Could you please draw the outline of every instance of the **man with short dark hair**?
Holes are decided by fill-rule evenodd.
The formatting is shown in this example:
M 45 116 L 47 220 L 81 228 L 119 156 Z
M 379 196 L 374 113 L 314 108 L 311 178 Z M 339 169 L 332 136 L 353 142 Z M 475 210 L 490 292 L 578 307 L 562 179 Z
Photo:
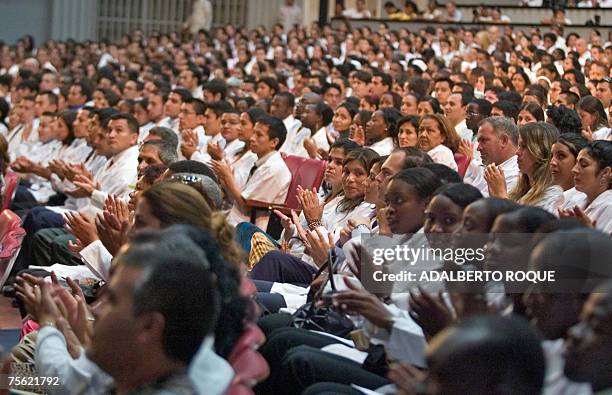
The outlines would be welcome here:
M 167 127 L 171 129 L 172 124 L 168 124 L 167 120 L 164 115 L 164 104 L 167 99 L 167 91 L 159 89 L 154 92 L 150 92 L 147 99 L 147 109 L 148 115 L 150 119 L 156 126 Z
M 446 103 L 443 107 L 447 119 L 452 123 L 460 137 L 465 140 L 472 141 L 473 137 L 473 133 L 467 126 L 465 115 L 467 106 L 472 97 L 466 94 L 455 93 L 451 93 Z
M 204 129 L 206 105 L 202 100 L 195 98 L 190 98 L 181 104 L 179 116 L 179 150 L 178 148 L 179 159 L 190 159 L 199 148 L 206 142 L 206 138 Z M 195 135 L 199 143 L 191 144 L 190 135 Z
M 202 74 L 200 70 L 195 66 L 191 66 L 182 71 L 181 72 L 178 79 L 179 85 L 186 89 L 190 94 L 194 98 L 202 99 L 203 94 L 202 87 L 200 84 L 200 79 L 202 78 Z
M 292 176 L 278 150 L 282 145 L 286 137 L 286 128 L 280 119 L 270 116 L 264 115 L 257 120 L 250 142 L 250 149 L 258 158 L 241 192 L 236 186 L 231 172 L 223 176 L 220 180 L 222 185 L 234 204 L 227 218 L 228 222 L 233 225 L 243 222 L 248 222 L 250 217 L 249 207 L 246 203 L 248 199 L 263 201 L 269 203 L 284 204 Z M 257 212 L 256 225 L 262 229 L 266 229 L 269 217 L 267 212 Z
M 545 371 L 545 361 L 539 338 L 522 319 L 515 317 L 502 317 L 490 315 L 470 318 L 439 333 L 430 343 L 427 351 L 428 371 L 428 388 L 434 389 L 430 394 L 466 394 L 481 395 L 509 393 L 524 394 L 540 394 L 543 388 Z M 474 358 L 474 363 L 467 366 L 464 361 Z
M 279 90 L 279 85 L 277 80 L 271 77 L 261 77 L 257 82 L 257 88 L 256 92 L 258 99 L 271 99 Z
M 54 113 L 58 112 L 58 99 L 57 95 L 50 91 L 42 91 L 37 95 L 35 100 L 36 108 L 36 119 L 40 118 L 42 114 L 46 112 L 50 113 Z
M 313 92 L 309 92 L 304 94 L 300 100 L 294 105 L 292 115 L 294 119 L 293 128 L 291 129 L 287 129 L 287 136 L 292 138 L 286 138 L 280 149 L 280 151 L 289 155 L 299 155 L 300 152 L 304 153 L 303 141 L 310 136 L 310 130 L 302 125 L 301 118 L 303 113 L 307 105 L 322 102 L 321 96 Z
M 451 94 L 454 83 L 448 78 L 438 78 L 434 83 L 434 88 L 435 96 L 438 100 L 441 106 L 444 106 L 448 100 L 448 99 Z
M 392 87 L 392 80 L 391 76 L 383 72 L 376 70 L 373 74 L 369 86 L 370 94 L 374 95 L 380 99 L 385 93 L 391 91 Z
M 580 322 L 569 330 L 569 338 L 566 342 L 566 347 L 564 373 L 571 380 L 590 383 L 595 394 L 605 394 L 610 393 L 612 386 L 612 360 L 610 356 L 612 352 L 612 281 L 608 280 L 591 294 L 582 310 Z
M 83 81 L 73 83 L 70 87 L 67 98 L 67 104 L 69 109 L 73 110 L 77 110 L 84 106 L 87 101 L 91 100 L 92 91 L 90 85 Z
M 208 103 L 223 100 L 225 100 L 227 92 L 227 85 L 224 80 L 214 79 L 205 84 L 203 87 L 203 102 Z
M 119 113 L 111 115 L 105 128 L 107 145 L 105 153 L 109 158 L 105 165 L 90 178 L 85 174 L 75 176 L 73 183 L 75 188 L 64 192 L 73 199 L 72 205 L 39 207 L 30 210 L 23 221 L 27 234 L 16 265 L 16 270 L 25 268 L 28 264 L 45 266 L 56 263 L 75 265 L 81 261 L 70 252 L 68 242 L 77 238 L 87 245 L 93 241 L 87 238 L 92 236 L 79 234 L 82 229 L 75 224 L 93 223 L 94 217 L 101 212 L 109 195 L 114 195 L 127 201 L 130 193 L 137 181 L 138 155 L 138 124 L 134 117 L 126 113 Z M 72 234 L 65 230 L 64 225 L 71 229 Z
M 181 135 L 182 141 L 180 145 L 181 151 L 185 159 L 189 159 L 198 161 L 209 164 L 211 159 L 209 151 L 209 146 L 214 150 L 224 150 L 226 143 L 221 132 L 222 128 L 221 119 L 223 114 L 234 109 L 227 101 L 212 102 L 205 106 L 203 101 L 192 100 L 191 104 L 194 108 L 198 107 L 198 113 L 204 105 L 205 111 L 198 122 L 202 122 L 204 128 L 188 129 L 183 129 Z
M 490 116 L 492 106 L 490 102 L 484 99 L 474 99 L 467 105 L 466 110 L 465 119 L 466 117 L 466 126 L 476 135 L 478 131 L 479 123 L 485 118 Z
M 285 143 L 294 139 L 297 131 L 301 125 L 301 121 L 293 116 L 293 112 L 295 104 L 295 98 L 293 94 L 289 92 L 278 92 L 272 99 L 270 110 L 270 115 L 283 120 L 283 122 L 287 130 L 287 136 Z M 284 144 L 280 151 L 283 151 Z
M 192 97 L 190 93 L 186 89 L 176 88 L 169 93 L 167 99 L 164 104 L 164 114 L 166 117 L 161 122 L 163 123 L 159 126 L 165 126 L 170 128 L 178 134 L 180 133 L 180 121 L 179 117 L 182 104 Z
M 351 75 L 350 82 L 352 95 L 360 99 L 361 99 L 370 94 L 370 84 L 372 79 L 372 75 L 366 71 L 358 70 Z
M 609 117 L 609 109 L 612 102 L 612 77 L 607 77 L 603 79 L 598 81 L 597 80 L 596 88 L 596 92 L 595 96 L 603 103 L 604 109 Z
M 209 263 L 203 251 L 184 235 L 169 235 L 173 240 L 173 246 L 152 247 L 150 242 L 134 243 L 118 256 L 116 270 L 112 276 L 100 308 L 95 311 L 96 319 L 91 344 L 87 350 L 87 357 L 113 378 L 113 385 L 117 393 L 148 394 L 173 394 L 190 395 L 198 392 L 187 374 L 187 369 L 200 347 L 205 337 L 214 331 L 218 310 L 214 283 Z

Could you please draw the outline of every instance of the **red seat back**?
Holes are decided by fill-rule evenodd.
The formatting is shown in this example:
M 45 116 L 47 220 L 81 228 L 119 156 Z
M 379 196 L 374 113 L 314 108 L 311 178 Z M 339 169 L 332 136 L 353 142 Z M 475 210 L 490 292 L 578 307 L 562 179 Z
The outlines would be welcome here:
M 17 187 L 18 181 L 18 176 L 16 173 L 8 171 L 4 178 L 5 187 L 4 190 L 4 195 L 2 199 L 2 205 L 1 209 L 4 210 L 10 207 Z
M 460 153 L 455 153 L 454 156 L 455 161 L 458 167 L 458 172 L 462 178 L 465 174 L 468 166 L 467 157 L 464 155 Z
M 3 286 L 11 271 L 20 249 L 22 241 L 26 233 L 24 229 L 21 226 L 21 220 L 18 215 L 7 209 L 0 212 L 0 288 Z
M 297 187 L 300 186 L 305 189 L 319 188 L 322 182 L 326 166 L 326 162 L 325 161 L 306 158 L 298 156 L 287 155 L 284 159 L 287 166 L 291 172 L 292 178 L 285 203 L 286 206 L 293 209 L 299 209 L 300 207 L 297 197 Z

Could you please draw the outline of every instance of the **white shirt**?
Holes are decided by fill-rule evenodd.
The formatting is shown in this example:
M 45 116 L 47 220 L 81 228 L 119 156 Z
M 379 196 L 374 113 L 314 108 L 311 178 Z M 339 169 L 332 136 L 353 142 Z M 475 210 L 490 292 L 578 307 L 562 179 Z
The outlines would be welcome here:
M 142 126 L 140 126 L 139 131 L 139 136 L 138 140 L 139 144 L 143 142 L 148 135 L 150 130 L 157 125 L 154 123 L 150 121 L 146 124 Z
M 455 161 L 453 152 L 449 148 L 442 144 L 440 144 L 426 153 L 432 158 L 433 162 L 445 165 L 454 170 L 458 172 L 458 167 Z
M 612 190 L 609 189 L 602 193 L 594 199 L 588 207 L 583 207 L 585 213 L 591 220 L 596 221 L 595 227 L 608 235 L 612 233 Z
M 546 363 L 546 368 L 545 372 L 544 385 L 542 392 L 543 395 L 588 395 L 592 394 L 591 386 L 587 383 L 579 383 L 571 381 L 564 375 L 564 371 L 565 359 L 563 355 L 565 348 L 563 339 L 557 339 L 555 340 L 545 340 L 541 343 Z
M 298 156 L 309 158 L 308 153 L 304 146 L 304 141 L 311 137 L 311 133 L 310 129 L 303 127 L 300 123 L 300 127 L 296 131 L 295 138 L 291 141 L 286 140 L 286 144 L 283 144 L 286 150 L 284 152 L 289 155 L 293 155 Z
M 348 224 L 348 220 L 352 218 L 363 217 L 369 218 L 373 209 L 371 204 L 364 201 L 358 206 L 352 210 L 348 211 L 339 211 L 339 205 L 345 196 L 341 194 L 328 201 L 323 207 L 323 212 L 321 218 L 321 222 L 326 231 L 332 234 L 335 243 L 339 240 L 341 230 Z M 300 258 L 306 262 L 316 267 L 312 258 L 304 253 L 304 244 L 298 240 L 292 239 L 290 242 L 291 254 Z M 301 225 L 304 229 L 308 229 L 308 224 L 303 211 L 299 217 Z M 292 237 L 298 237 L 297 230 L 294 225 Z M 319 196 L 319 202 L 322 204 L 324 200 L 324 196 Z M 284 236 L 284 229 L 281 238 L 281 240 Z
M 303 16 L 302 9 L 296 4 L 292 5 L 294 6 L 282 5 L 279 9 L 279 22 L 283 25 L 285 33 L 293 29 L 294 25 L 301 25 L 303 21 Z
M 244 142 L 237 138 L 231 142 L 226 144 L 225 148 L 223 149 L 223 153 L 225 158 L 232 158 L 235 156 L 244 148 L 245 144 Z
M 352 9 L 347 9 L 342 12 L 342 16 L 352 19 L 358 19 L 371 18 L 371 13 L 369 10 L 359 11 L 356 9 L 350 8 Z
M 76 138 L 70 145 L 64 149 L 60 149 L 58 153 L 58 159 L 70 164 L 76 164 L 84 162 L 92 151 L 92 147 L 88 146 L 86 139 L 82 138 Z
M 256 154 L 249 150 L 245 153 L 239 158 L 233 158 L 229 163 L 233 173 L 235 184 L 241 191 L 244 187 L 248 178 L 250 170 L 255 164 L 258 158 Z
M 466 121 L 464 118 L 460 123 L 455 126 L 455 130 L 463 140 L 472 141 L 474 134 L 472 130 L 467 127 Z
M 94 190 L 90 198 L 87 198 L 77 203 L 79 212 L 93 218 L 98 213 L 102 211 L 106 199 L 109 194 L 115 195 L 127 201 L 129 198 L 129 194 L 134 188 L 137 181 L 137 175 L 138 157 L 139 151 L 138 146 L 134 145 L 117 154 L 109 159 L 105 164 L 97 173 L 93 173 L 93 181 L 100 184 L 100 190 Z M 65 204 L 64 206 L 54 207 L 47 207 L 52 210 L 61 213 L 75 208 L 69 207 Z
M 59 151 L 62 147 L 61 141 L 57 140 L 52 140 L 44 143 L 40 142 L 32 145 L 31 149 L 25 157 L 33 162 L 41 164 L 42 166 L 46 166 L 51 160 L 56 159 Z
M 213 136 L 205 135 L 201 137 L 199 135 L 204 133 L 204 129 L 200 126 L 194 130 L 198 133 L 199 140 L 198 145 L 198 150 L 192 154 L 190 159 L 204 163 L 208 165 L 212 159 L 207 150 L 209 143 L 218 144 L 221 148 L 225 148 L 225 140 L 220 133 Z
M 178 117 L 176 118 L 165 117 L 159 122 L 158 122 L 157 126 L 159 126 L 166 127 L 171 129 L 176 133 L 180 135 L 180 121 Z
M 283 120 L 287 131 L 286 139 L 280 149 L 280 151 L 290 155 L 296 155 L 297 150 L 296 141 L 298 138 L 298 133 L 302 125 L 300 120 L 293 117 L 293 115 L 289 115 L 288 117 Z M 309 131 L 307 128 L 306 130 L 309 135 Z M 303 143 L 303 139 L 301 139 L 301 143 Z M 304 137 L 307 134 L 303 133 Z
M 36 340 L 35 359 L 37 371 L 46 376 L 60 378 L 61 386 L 48 388 L 51 394 L 66 394 L 97 395 L 102 393 L 113 384 L 113 379 L 88 358 L 83 348 L 81 348 L 79 357 L 74 360 L 68 352 L 66 341 L 62 333 L 54 327 L 45 326 L 40 329 Z M 188 375 L 200 394 L 220 395 L 224 394 L 231 383 L 234 373 L 230 365 L 213 351 L 214 338 L 206 337 L 189 366 Z
M 46 208 L 61 214 L 67 210 L 77 210 L 82 207 L 86 206 L 89 199 L 87 198 L 76 198 L 68 197 L 63 206 L 50 206 Z M 92 174 L 96 174 L 103 168 L 107 161 L 106 157 L 94 153 L 86 159 L 83 166 Z M 52 184 L 55 190 L 62 192 L 72 190 L 76 188 L 74 184 L 67 180 L 61 180 L 55 174 L 52 178 Z
M 529 205 L 536 207 L 544 209 L 555 215 L 559 214 L 558 213 L 558 208 L 562 205 L 564 201 L 564 197 L 563 190 L 560 186 L 556 185 L 552 185 L 545 190 L 543 195 L 538 202 Z M 521 201 L 519 198 L 519 204 Z
M 110 280 L 110 270 L 113 256 L 106 248 L 100 240 L 95 240 L 95 241 L 84 247 L 79 254 L 82 260 L 92 273 L 96 277 L 107 282 Z
M 485 166 L 481 163 L 473 159 L 468 166 L 466 173 L 464 177 L 464 182 L 478 188 L 485 197 L 489 197 L 488 185 L 484 177 L 484 172 Z M 498 165 L 498 169 L 502 170 L 505 177 L 507 191 L 511 191 L 515 186 L 517 184 L 520 171 L 518 167 L 517 156 L 515 155 Z
M 34 145 L 32 150 L 28 153 L 28 159 L 43 166 L 47 166 L 50 161 L 58 158 L 58 154 L 63 145 L 59 140 L 53 140 L 46 143 L 39 143 Z M 29 190 L 38 203 L 45 203 L 55 192 L 50 181 L 46 179 L 30 173 L 28 177 L 31 183 Z
M 330 143 L 329 142 L 327 129 L 326 127 L 322 127 L 314 134 L 312 138 L 318 148 L 327 151 L 329 151 L 330 147 Z
M 573 187 L 563 192 L 564 198 L 564 202 L 560 208 L 564 210 L 568 209 L 572 209 L 576 206 L 582 206 L 586 200 L 586 195 L 582 192 L 578 191 Z
M 282 157 L 278 151 L 273 151 L 263 157 L 258 159 L 256 163 L 257 168 L 252 175 L 246 182 L 241 194 L 244 199 L 251 199 L 263 201 L 271 203 L 282 204 L 285 202 L 288 190 L 292 177 L 290 172 Z M 241 222 L 249 222 L 250 216 L 242 213 L 238 207 L 234 204 L 227 218 L 228 223 L 234 226 Z M 262 229 L 266 229 L 269 217 L 268 213 L 262 214 L 258 213 L 256 220 L 256 225 Z
M 392 137 L 387 137 L 375 143 L 368 147 L 376 152 L 381 156 L 383 156 L 390 155 L 394 148 L 394 143 Z
M 608 141 L 612 140 L 612 128 L 604 127 L 603 127 L 592 133 L 594 134 L 593 135 L 593 139 L 596 140 L 608 140 Z
M 13 161 L 19 156 L 27 154 L 30 149 L 25 149 L 31 146 L 25 143 L 24 143 L 22 148 L 22 136 L 25 126 L 24 124 L 20 124 L 8 132 L 7 138 L 8 146 L 8 150 L 9 156 L 11 161 Z
M 192 91 L 191 92 L 192 97 L 195 98 L 202 100 L 203 98 L 203 87 L 199 85 Z

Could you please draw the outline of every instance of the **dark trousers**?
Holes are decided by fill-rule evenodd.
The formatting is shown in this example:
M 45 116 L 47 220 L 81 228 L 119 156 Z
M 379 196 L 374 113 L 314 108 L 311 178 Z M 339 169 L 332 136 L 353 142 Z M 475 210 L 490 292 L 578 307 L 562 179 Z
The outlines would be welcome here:
M 20 183 L 16 188 L 14 197 L 10 207 L 11 210 L 15 212 L 23 211 L 39 205 L 39 204 L 29 189 L 29 185 L 24 183 Z
M 60 234 L 68 234 L 62 228 L 64 224 L 64 220 L 63 216 L 43 207 L 35 207 L 28 211 L 23 221 L 23 227 L 26 231 L 26 235 L 23 240 L 22 247 L 11 273 L 15 274 L 31 265 L 47 266 L 57 262 L 51 262 L 45 259 L 41 259 L 41 257 L 49 257 L 51 252 L 44 253 L 44 245 L 50 245 L 49 241 L 50 235 L 46 234 L 44 240 L 38 240 L 37 251 L 37 256 L 34 255 L 34 244 L 37 240 L 37 234 L 40 230 L 50 228 L 61 228 L 55 232 L 56 236 Z
M 35 240 L 33 244 L 33 265 L 40 266 L 49 266 L 53 264 L 58 263 L 65 265 L 77 265 L 82 264 L 80 258 L 74 255 L 68 248 L 68 242 L 76 240 L 75 236 L 62 228 L 48 228 L 38 231 L 35 235 Z
M 328 382 L 322 382 L 309 386 L 301 395 L 362 395 L 363 393 L 357 390 L 350 385 L 340 384 Z
M 259 350 L 269 364 L 271 373 L 269 378 L 255 387 L 256 394 L 278 394 L 282 393 L 293 394 L 299 394 L 300 391 L 295 392 L 288 389 L 287 384 L 286 372 L 282 371 L 282 364 L 286 355 L 292 348 L 303 345 L 308 345 L 316 348 L 320 348 L 330 344 L 339 343 L 333 338 L 319 334 L 303 329 L 288 327 L 284 327 L 275 330 L 270 333 L 265 344 Z M 281 314 L 276 314 L 275 316 L 281 316 Z
M 390 382 L 385 378 L 362 368 L 361 364 L 340 356 L 324 352 L 316 348 L 308 346 L 299 346 L 290 350 L 285 356 L 281 364 L 282 388 L 287 388 L 289 393 L 301 393 L 307 388 L 317 383 L 324 382 L 330 382 L 348 385 L 353 384 L 373 390 L 388 384 Z
M 315 268 L 300 259 L 289 254 L 279 251 L 271 251 L 262 257 L 258 264 L 254 267 L 250 273 L 251 280 L 261 280 L 271 282 L 288 283 L 308 287 L 317 271 Z
M 267 339 L 269 340 L 273 332 L 279 329 L 288 327 L 292 316 L 291 314 L 281 313 L 274 314 L 270 314 L 262 317 L 257 321 L 257 324 L 264 333 Z
M 252 280 L 255 285 L 257 289 L 257 300 L 264 309 L 264 314 L 277 313 L 281 307 L 282 308 L 287 307 L 284 297 L 280 294 L 274 293 L 270 293 L 271 288 L 274 283 L 266 281 L 258 280 Z

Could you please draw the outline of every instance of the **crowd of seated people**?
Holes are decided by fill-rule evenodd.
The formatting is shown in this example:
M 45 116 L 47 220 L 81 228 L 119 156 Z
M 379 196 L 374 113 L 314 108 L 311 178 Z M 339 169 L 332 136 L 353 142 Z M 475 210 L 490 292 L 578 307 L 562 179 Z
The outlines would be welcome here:
M 419 31 L 322 26 L 246 30 L 227 25 L 186 38 L 178 34 L 135 31 L 114 42 L 49 41 L 36 46 L 30 36 L 0 47 L 0 175 L 2 198 L 21 219 L 25 234 L 3 289 L 23 318 L 19 342 L 12 350 L 1 350 L 1 374 L 58 378 L 60 386 L 46 388 L 50 393 L 191 394 L 255 393 L 260 394 L 604 394 L 612 389 L 612 78 L 612 45 L 596 30 L 586 38 L 557 26 L 543 37 L 537 27 L 528 35 L 508 30 L 425 29 Z M 414 258 L 409 265 L 391 251 L 453 251 Z M 523 273 L 556 281 L 527 281 L 512 273 Z M 511 273 L 503 278 L 481 277 L 488 272 Z M 454 252 L 467 249 L 483 252 L 467 257 Z M 13 390 L 37 390 L 18 383 Z M 7 189 L 9 177 L 18 184 Z

